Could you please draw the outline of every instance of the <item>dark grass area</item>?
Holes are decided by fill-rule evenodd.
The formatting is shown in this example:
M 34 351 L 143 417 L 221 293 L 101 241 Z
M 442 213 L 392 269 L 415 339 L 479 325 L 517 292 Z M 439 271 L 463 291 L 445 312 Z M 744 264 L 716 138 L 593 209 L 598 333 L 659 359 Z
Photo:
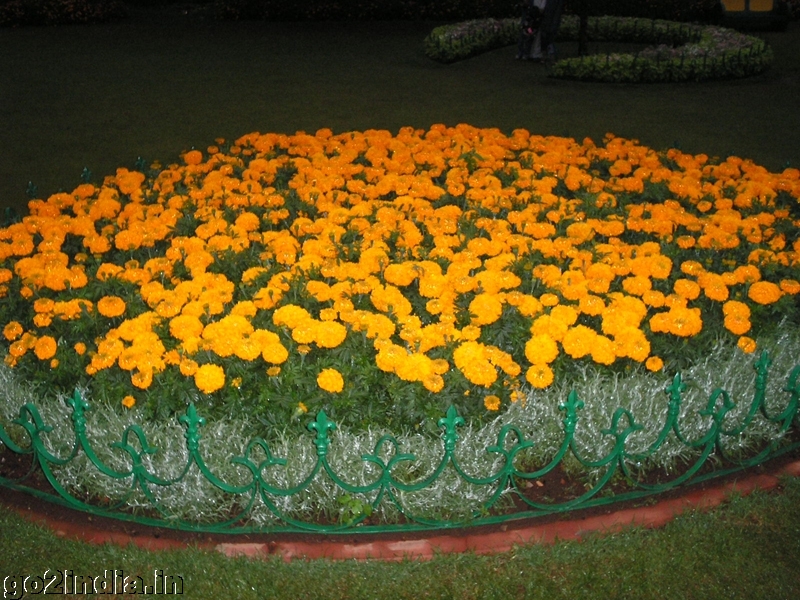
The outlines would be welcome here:
M 194 550 L 150 552 L 130 547 L 105 546 L 99 547 L 63 539 L 8 512 L 0 513 L 0 575 L 43 575 L 46 569 L 70 570 L 80 577 L 101 576 L 104 569 L 122 569 L 127 576 L 140 575 L 151 585 L 154 570 L 183 578 L 183 597 L 204 600 L 213 598 L 262 599 L 423 599 L 540 599 L 765 600 L 795 600 L 800 594 L 800 511 L 800 480 L 789 479 L 780 493 L 758 493 L 746 498 L 734 498 L 730 503 L 710 513 L 691 512 L 657 530 L 630 529 L 621 533 L 587 536 L 586 540 L 547 546 L 529 546 L 495 556 L 445 555 L 428 562 L 383 563 L 304 561 L 230 559 L 209 551 Z
M 435 123 L 464 123 L 508 131 L 521 127 L 536 133 L 600 139 L 609 131 L 661 150 L 677 145 L 687 152 L 748 157 L 772 170 L 800 165 L 800 23 L 794 21 L 784 33 L 761 33 L 775 49 L 775 66 L 762 76 L 744 80 L 678 84 L 628 85 L 565 82 L 547 79 L 544 67 L 513 61 L 514 48 L 504 48 L 447 67 L 428 60 L 422 52 L 422 40 L 437 23 L 415 22 L 322 22 L 308 23 L 218 22 L 177 6 L 162 8 L 132 8 L 130 18 L 106 24 L 0 29 L 0 206 L 25 207 L 27 182 L 34 181 L 41 195 L 74 188 L 84 167 L 89 167 L 97 181 L 120 166 L 132 167 L 138 157 L 173 162 L 181 150 L 209 145 L 217 137 L 233 138 L 252 131 L 291 133 L 329 127 L 335 132 L 379 127 L 394 132 L 404 126 L 426 128 Z M 577 53 L 574 44 L 559 47 L 563 57 Z

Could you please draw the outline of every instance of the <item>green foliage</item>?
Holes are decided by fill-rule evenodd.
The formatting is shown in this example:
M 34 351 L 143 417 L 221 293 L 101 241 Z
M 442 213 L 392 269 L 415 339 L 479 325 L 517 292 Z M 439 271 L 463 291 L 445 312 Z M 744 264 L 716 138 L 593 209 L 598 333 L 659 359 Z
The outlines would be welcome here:
M 557 78 L 610 82 L 645 83 L 653 82 L 742 78 L 763 72 L 772 64 L 773 56 L 771 48 L 762 40 L 718 27 L 681 24 L 675 22 L 640 19 L 599 18 L 589 20 L 589 38 L 594 40 L 654 44 L 638 54 L 618 54 L 596 55 L 566 59 L 555 64 L 550 75 Z M 577 39 L 577 19 L 563 23 L 560 34 L 565 39 Z
M 0 3 L 0 26 L 45 25 L 54 25 L 103 22 L 124 17 L 127 13 L 124 3 L 118 0 L 11 0 Z
M 518 13 L 518 0 L 342 0 L 335 2 L 328 0 L 307 0 L 303 2 L 287 2 L 283 0 L 216 0 L 215 5 L 216 12 L 219 17 L 227 19 L 306 20 L 388 20 L 392 19 L 413 20 L 445 20 L 512 16 Z

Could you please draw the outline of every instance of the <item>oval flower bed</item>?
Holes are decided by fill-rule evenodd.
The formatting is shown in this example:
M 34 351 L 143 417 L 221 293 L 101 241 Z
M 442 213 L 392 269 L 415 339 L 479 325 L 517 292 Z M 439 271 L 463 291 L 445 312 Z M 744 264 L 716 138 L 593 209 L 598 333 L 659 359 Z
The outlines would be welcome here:
M 755 75 L 768 69 L 773 59 L 772 50 L 763 40 L 726 28 L 648 19 L 616 17 L 589 17 L 587 34 L 590 41 L 646 44 L 650 46 L 637 53 L 618 53 L 596 54 L 559 60 L 549 72 L 549 77 L 593 81 L 637 83 L 735 78 Z M 436 61 L 450 63 L 516 43 L 519 33 L 518 19 L 483 19 L 436 27 L 423 42 L 426 55 Z M 579 18 L 573 15 L 565 15 L 561 23 L 557 39 L 575 41 L 579 35 Z
M 180 162 L 135 170 L 120 168 L 100 184 L 84 183 L 71 192 L 29 202 L 30 215 L 0 231 L 0 322 L 6 343 L 6 423 L 26 398 L 35 397 L 42 413 L 68 421 L 65 405 L 52 399 L 78 388 L 103 415 L 93 434 L 99 441 L 139 422 L 181 439 L 172 423 L 190 405 L 214 423 L 208 440 L 222 463 L 255 433 L 282 440 L 287 453 L 311 414 L 324 413 L 355 436 L 338 452 L 341 465 L 375 448 L 380 431 L 395 430 L 419 441 L 442 425 L 439 418 L 452 406 L 467 422 L 478 447 L 487 448 L 507 414 L 559 435 L 557 404 L 576 386 L 588 404 L 593 390 L 601 394 L 581 448 L 602 453 L 609 412 L 639 398 L 649 433 L 662 427 L 667 403 L 654 398 L 677 372 L 693 374 L 706 400 L 719 375 L 739 374 L 760 342 L 774 350 L 783 376 L 797 355 L 800 171 L 790 168 L 777 175 L 742 158 L 712 159 L 676 151 L 659 152 L 608 134 L 603 144 L 473 127 L 436 125 L 426 131 L 404 128 L 395 136 L 385 131 L 283 135 L 255 133 L 184 154 Z M 687 448 L 666 449 L 657 463 L 672 465 Z M 766 424 L 752 439 L 783 436 Z M 549 440 L 536 451 L 552 455 L 561 442 Z M 88 489 L 73 472 L 68 488 Z M 744 454 L 751 439 L 737 441 Z M 702 432 L 708 418 L 692 425 Z M 69 433 L 60 439 L 69 452 Z

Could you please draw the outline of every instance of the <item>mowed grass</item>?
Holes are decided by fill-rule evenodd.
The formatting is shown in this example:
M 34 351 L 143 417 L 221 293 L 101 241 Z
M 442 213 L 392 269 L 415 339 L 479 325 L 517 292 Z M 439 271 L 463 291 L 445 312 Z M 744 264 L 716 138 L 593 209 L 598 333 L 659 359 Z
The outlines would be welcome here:
M 660 529 L 632 528 L 616 534 L 593 534 L 582 541 L 563 542 L 550 546 L 530 546 L 494 556 L 442 555 L 430 561 L 407 561 L 402 563 L 309 561 L 231 559 L 212 551 L 193 549 L 152 552 L 133 547 L 95 546 L 56 537 L 52 532 L 5 511 L 0 517 L 0 575 L 41 575 L 48 569 L 72 569 L 76 575 L 102 575 L 103 569 L 123 569 L 126 575 L 141 575 L 148 585 L 155 570 L 183 578 L 185 598 L 290 599 L 412 599 L 431 598 L 488 599 L 492 598 L 567 599 L 747 599 L 792 600 L 800 596 L 800 479 L 785 479 L 779 492 L 758 492 L 746 497 L 735 497 L 714 511 L 686 513 Z

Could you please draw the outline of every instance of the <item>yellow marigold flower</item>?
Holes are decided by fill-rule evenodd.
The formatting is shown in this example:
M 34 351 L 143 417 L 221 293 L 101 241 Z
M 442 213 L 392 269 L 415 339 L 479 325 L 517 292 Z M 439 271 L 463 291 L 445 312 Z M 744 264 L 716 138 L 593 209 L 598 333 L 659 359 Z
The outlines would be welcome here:
M 594 330 L 583 325 L 576 325 L 568 330 L 562 341 L 562 345 L 566 354 L 575 359 L 579 359 L 590 354 L 592 350 L 597 334 Z
M 525 357 L 533 364 L 548 364 L 554 361 L 558 357 L 559 351 L 558 345 L 554 339 L 544 333 L 539 335 L 533 335 L 530 340 L 526 343 L 525 350 Z
M 559 303 L 559 299 L 557 295 L 550 293 L 543 293 L 539 298 L 539 300 L 543 306 L 554 307 Z
M 221 366 L 214 364 L 206 364 L 199 367 L 194 374 L 194 378 L 195 384 L 202 393 L 206 394 L 210 394 L 222 388 L 225 383 L 225 372 Z
M 85 354 L 86 350 L 86 346 L 87 345 L 82 342 L 77 342 L 73 347 L 75 351 L 79 356 L 83 356 Z
M 179 369 L 182 375 L 186 377 L 190 377 L 194 375 L 199 367 L 195 361 L 184 356 L 181 359 L 179 365 Z
M 306 355 L 311 351 L 311 347 L 305 344 L 301 344 L 296 347 L 298 348 L 297 349 L 298 353 L 302 355 Z
M 472 318 L 472 324 L 480 326 L 490 324 L 495 322 L 501 317 L 503 310 L 503 304 L 496 294 L 481 293 L 475 296 L 469 306 L 469 311 Z
M 738 339 L 737 345 L 742 351 L 748 354 L 753 353 L 756 349 L 757 345 L 754 339 L 744 336 L 743 336 Z
M 335 348 L 342 344 L 345 340 L 347 335 L 347 328 L 339 322 L 333 321 L 317 321 L 315 324 L 315 343 L 322 348 Z
M 105 317 L 110 318 L 121 316 L 126 311 L 126 305 L 123 299 L 116 296 L 105 296 L 98 301 L 96 306 L 99 313 Z
M 554 379 L 554 375 L 550 367 L 545 364 L 538 365 L 534 365 L 527 370 L 526 377 L 527 382 L 537 389 L 542 389 L 551 385 Z
M 642 296 L 652 289 L 652 281 L 647 277 L 637 275 L 625 278 L 622 282 L 623 289 L 629 294 L 636 296 Z
M 607 365 L 613 364 L 617 358 L 615 350 L 615 345 L 613 341 L 607 337 L 599 334 L 595 338 L 594 342 L 592 346 L 591 355 L 593 361 L 598 364 Z
M 131 375 L 131 381 L 134 386 L 140 389 L 148 389 L 152 385 L 153 377 L 153 371 L 150 369 L 146 369 L 137 371 Z
M 615 354 L 619 357 L 627 357 L 638 362 L 644 362 L 650 353 L 651 347 L 649 341 L 640 329 L 633 327 L 626 327 L 614 334 Z
M 444 387 L 444 380 L 439 374 L 433 373 L 428 375 L 422 379 L 423 386 L 429 391 L 433 393 L 437 393 L 441 391 Z
M 552 308 L 550 312 L 550 317 L 568 326 L 574 325 L 578 317 L 578 311 L 571 306 L 563 305 L 559 305 Z
M 277 377 L 281 372 L 281 367 L 277 366 L 271 366 L 273 367 L 269 367 L 266 371 L 267 375 L 271 377 Z
M 183 341 L 193 338 L 199 338 L 203 332 L 204 326 L 197 316 L 184 314 L 177 316 L 171 319 L 169 325 L 170 335 L 176 339 Z
M 311 314 L 304 308 L 293 304 L 289 304 L 281 307 L 274 311 L 272 318 L 273 323 L 277 326 L 286 326 L 292 329 L 296 328 L 299 324 L 311 319 Z
M 782 296 L 782 292 L 779 286 L 771 282 L 765 281 L 758 281 L 749 286 L 748 297 L 755 302 L 762 305 L 772 304 L 778 301 Z
M 126 395 L 122 400 L 121 403 L 125 408 L 130 409 L 136 404 L 136 401 L 134 397 L 130 395 Z
M 342 391 L 344 386 L 344 381 L 340 372 L 335 369 L 328 368 L 322 370 L 317 377 L 317 383 L 320 388 L 331 393 L 338 393 Z
M 580 298 L 578 307 L 581 313 L 593 316 L 599 316 L 606 307 L 605 303 L 601 297 L 590 294 L 588 294 Z
M 55 355 L 57 348 L 57 341 L 51 336 L 42 336 L 36 340 L 34 347 L 33 345 L 34 352 L 39 360 L 46 360 L 51 358 Z
M 54 358 L 50 360 L 50 368 L 52 369 L 56 369 L 59 365 L 60 363 L 58 359 Z
M 487 395 L 484 399 L 484 405 L 487 410 L 492 411 L 496 411 L 500 409 L 501 401 L 499 397 L 495 395 Z
M 10 321 L 4 328 L 3 332 L 5 338 L 9 341 L 13 341 L 19 338 L 23 333 L 23 329 L 20 323 L 16 321 Z

